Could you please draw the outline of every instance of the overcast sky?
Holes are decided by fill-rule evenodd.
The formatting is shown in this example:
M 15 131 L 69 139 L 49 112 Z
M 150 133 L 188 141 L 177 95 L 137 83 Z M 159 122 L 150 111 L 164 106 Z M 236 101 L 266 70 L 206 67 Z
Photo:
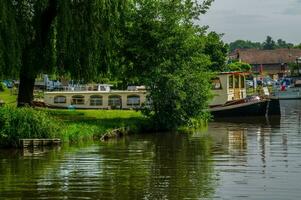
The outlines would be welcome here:
M 300 44 L 301 42 L 301 0 L 215 0 L 215 1 L 206 15 L 201 16 L 199 23 L 203 25 L 210 25 L 210 30 L 225 34 L 223 38 L 225 42 L 231 42 L 240 39 L 262 42 L 264 41 L 267 35 L 271 35 L 275 41 L 279 38 L 291 43 Z

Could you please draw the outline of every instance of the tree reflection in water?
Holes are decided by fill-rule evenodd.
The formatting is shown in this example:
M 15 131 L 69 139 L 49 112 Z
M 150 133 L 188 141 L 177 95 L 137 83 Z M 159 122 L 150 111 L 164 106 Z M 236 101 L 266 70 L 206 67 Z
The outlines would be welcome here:
M 104 187 L 114 188 L 114 190 L 108 191 L 114 199 L 178 199 L 191 198 L 195 199 L 210 198 L 214 195 L 214 190 L 216 183 L 211 156 L 211 141 L 208 137 L 204 135 L 198 138 L 192 138 L 187 135 L 171 133 L 160 133 L 155 136 L 151 135 L 145 136 L 138 136 L 134 139 L 127 140 L 125 146 L 115 145 L 102 149 L 102 153 L 105 157 L 103 164 L 105 171 L 101 174 L 102 178 L 111 182 L 102 182 Z M 121 160 L 114 163 L 111 159 Z M 106 196 L 104 192 L 101 196 Z

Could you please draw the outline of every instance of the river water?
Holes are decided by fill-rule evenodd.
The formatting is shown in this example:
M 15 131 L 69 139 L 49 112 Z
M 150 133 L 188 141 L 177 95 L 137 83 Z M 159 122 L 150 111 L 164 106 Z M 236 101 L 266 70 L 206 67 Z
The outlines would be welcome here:
M 50 149 L 39 149 L 32 151 L 0 151 L 0 199 L 159 199 L 269 199 L 301 199 L 301 101 L 281 101 L 283 117 L 270 119 L 250 118 L 227 122 L 212 122 L 207 129 L 191 134 L 169 133 L 145 134 L 129 137 L 104 143 L 90 144 Z

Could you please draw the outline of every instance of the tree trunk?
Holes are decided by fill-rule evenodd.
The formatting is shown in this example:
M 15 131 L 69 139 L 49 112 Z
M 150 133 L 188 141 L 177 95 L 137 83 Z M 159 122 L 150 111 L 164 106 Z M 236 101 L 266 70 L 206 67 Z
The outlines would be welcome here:
M 38 23 L 33 26 L 36 30 L 32 41 L 25 45 L 22 55 L 22 64 L 20 72 L 20 78 L 18 98 L 18 107 L 29 106 L 33 106 L 33 97 L 35 78 L 38 72 L 41 72 L 42 70 L 36 67 L 43 67 L 39 65 L 48 65 L 44 62 L 43 53 L 47 47 L 47 43 L 49 39 L 49 32 L 51 28 L 53 21 L 57 14 L 57 0 L 48 0 L 48 6 L 44 9 L 40 15 L 35 16 Z
M 21 70 L 20 77 L 19 89 L 18 98 L 18 107 L 28 106 L 32 106 L 33 98 L 33 94 L 35 79 L 35 77 L 33 77 L 23 70 Z M 23 65 L 22 68 L 24 68 Z

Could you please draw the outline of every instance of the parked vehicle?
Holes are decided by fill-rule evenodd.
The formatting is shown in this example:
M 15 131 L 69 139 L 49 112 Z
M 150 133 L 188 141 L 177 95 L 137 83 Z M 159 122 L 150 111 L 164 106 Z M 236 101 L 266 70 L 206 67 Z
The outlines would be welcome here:
M 274 84 L 272 93 L 271 98 L 280 99 L 301 99 L 301 77 L 287 77 L 285 78 L 280 80 Z
M 14 84 L 12 83 L 14 82 L 7 80 L 2 81 L 2 83 L 8 88 L 12 88 Z

